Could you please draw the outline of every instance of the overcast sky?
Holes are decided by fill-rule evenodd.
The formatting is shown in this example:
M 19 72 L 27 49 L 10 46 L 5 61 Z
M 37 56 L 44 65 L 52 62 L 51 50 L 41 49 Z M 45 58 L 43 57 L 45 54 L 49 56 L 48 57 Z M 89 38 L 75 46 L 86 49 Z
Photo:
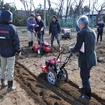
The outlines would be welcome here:
M 21 2 L 19 1 L 21 0 L 4 0 L 4 2 L 8 2 L 8 3 L 12 2 L 10 3 L 15 2 L 17 9 L 20 9 L 18 10 L 23 9 L 24 9 L 24 8 Z M 37 6 L 41 3 L 43 7 L 44 1 L 45 0 L 34 0 L 35 7 L 39 7 Z M 89 4 L 89 0 L 85 0 L 85 1 L 84 5 L 88 5 Z M 97 0 L 99 1 L 98 5 L 99 3 L 98 7 L 104 0 Z M 57 3 L 59 0 L 50 0 L 53 2 Z M 56 6 L 52 5 L 53 8 Z M 92 2 L 95 0 L 90 0 Z M 48 7 L 48 4 L 45 6 Z M 47 1 L 48 0 L 46 0 L 46 1 Z M 66 1 L 67 0 L 65 0 L 65 1 Z M 92 4 L 92 3 L 91 2 L 91 4 Z

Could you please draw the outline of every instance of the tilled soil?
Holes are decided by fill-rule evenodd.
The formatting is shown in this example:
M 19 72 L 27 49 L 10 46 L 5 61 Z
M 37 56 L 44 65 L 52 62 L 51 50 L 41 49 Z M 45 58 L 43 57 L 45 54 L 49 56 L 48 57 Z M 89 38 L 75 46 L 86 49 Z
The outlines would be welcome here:
M 105 55 L 104 57 L 105 53 L 105 37 L 103 34 L 103 40 L 100 44 L 100 42 L 96 44 L 96 48 L 98 60 L 98 62 L 97 66 L 93 67 L 93 69 L 91 71 L 91 79 L 90 77 L 92 89 L 92 93 L 96 94 L 97 96 L 105 100 Z M 45 60 L 53 57 L 57 57 L 57 56 L 59 52 L 56 50 L 54 50 L 50 53 L 46 54 L 40 58 L 38 58 L 38 55 L 32 51 L 28 49 L 27 37 L 27 33 L 22 34 L 19 29 L 20 34 L 21 44 L 21 45 L 23 49 L 22 51 L 22 55 L 21 58 L 18 59 L 19 62 L 27 67 L 31 72 L 37 76 L 42 72 L 40 66 L 41 65 L 45 64 Z M 74 83 L 81 87 L 81 81 L 78 65 L 78 57 L 74 56 L 71 62 L 67 65 L 66 64 L 66 69 L 68 73 L 69 77 L 69 81 L 70 80 Z M 61 39 L 61 45 L 64 50 L 68 50 L 70 44 L 75 42 L 76 40 L 76 33 L 73 32 L 72 34 L 72 38 L 67 40 L 65 40 Z M 48 31 L 45 31 L 45 35 L 44 37 L 46 41 L 50 43 L 50 35 L 48 35 Z M 64 61 L 64 60 L 67 55 L 63 55 L 62 57 L 62 61 Z M 54 45 L 57 49 L 57 44 L 55 39 Z M 34 43 L 36 46 L 37 42 L 36 37 Z
M 23 88 L 21 88 L 20 84 L 18 82 L 14 81 L 14 85 L 16 86 L 16 90 L 12 92 L 11 92 L 8 94 L 6 94 L 6 92 L 7 88 L 6 88 L 2 90 L 0 90 L 0 105 L 40 105 L 35 103 L 35 102 Z
M 28 49 L 27 40 L 27 33 L 22 34 L 21 31 L 21 29 L 18 30 L 20 36 L 22 51 L 22 56 L 19 58 L 17 58 L 15 69 L 15 78 L 17 82 L 14 84 L 20 84 L 22 90 L 23 88 L 26 92 L 21 93 L 21 99 L 18 97 L 16 96 L 19 96 L 19 93 L 17 94 L 12 93 L 12 97 L 16 97 L 13 99 L 15 99 L 14 103 L 8 104 L 9 105 L 25 105 L 23 104 L 30 105 L 105 105 L 105 70 L 104 72 L 105 66 L 105 56 L 104 58 L 105 52 L 104 48 L 105 41 L 104 41 L 100 44 L 99 42 L 97 45 L 98 64 L 97 66 L 93 68 L 91 76 L 92 92 L 92 98 L 90 101 L 86 102 L 84 102 L 78 98 L 80 94 L 78 91 L 78 86 L 76 85 L 81 85 L 81 81 L 79 75 L 79 70 L 77 62 L 77 56 L 73 56 L 71 61 L 69 65 L 66 66 L 66 69 L 68 73 L 69 77 L 69 79 L 67 83 L 61 83 L 56 86 L 53 86 L 46 82 L 44 76 L 40 74 L 42 73 L 40 66 L 44 64 L 46 59 L 54 57 L 57 57 L 58 53 L 58 51 L 54 49 L 48 54 L 46 54 L 40 58 L 37 57 L 39 56 L 32 51 L 33 50 Z M 63 49 L 66 51 L 71 43 L 75 42 L 75 33 L 71 34 L 73 35 L 71 40 L 61 40 L 61 44 Z M 50 43 L 50 37 L 47 32 L 46 34 L 45 32 L 45 40 Z M 64 60 L 67 55 L 63 55 L 62 57 L 62 61 L 64 61 Z M 27 92 L 29 96 L 24 98 L 22 97 L 24 97 Z M 36 38 L 34 44 L 38 43 L 37 42 Z M 8 101 L 6 101 L 6 103 L 11 103 Z M 11 100 L 13 98 L 8 98 L 9 101 L 9 99 Z M 56 47 L 58 45 L 54 43 Z M 28 102 L 28 99 L 31 100 Z M 17 98 L 19 98 L 18 100 L 17 102 Z M 1 105 L 5 105 L 7 104 L 3 104 Z M 33 99 L 32 101 L 31 98 Z M 23 98 L 23 102 L 22 100 Z
M 101 105 L 103 104 L 102 100 L 97 100 L 94 98 L 91 99 L 91 101 L 84 102 L 77 97 L 80 95 L 80 94 L 75 86 L 70 82 L 65 83 L 61 84 L 60 84 L 57 86 L 53 86 L 49 84 L 45 81 L 43 76 L 36 77 L 33 73 L 29 72 L 31 71 L 29 70 L 18 62 L 16 65 L 15 72 L 15 77 L 17 81 L 21 84 L 21 87 L 25 89 L 28 93 L 35 101 L 35 103 L 37 103 L 41 105 Z

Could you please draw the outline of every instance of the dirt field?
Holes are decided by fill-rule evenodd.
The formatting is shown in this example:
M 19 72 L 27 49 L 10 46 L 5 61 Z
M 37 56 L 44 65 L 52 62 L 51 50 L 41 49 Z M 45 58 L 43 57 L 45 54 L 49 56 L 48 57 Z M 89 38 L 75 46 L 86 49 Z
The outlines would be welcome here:
M 23 104 L 30 105 L 105 105 L 105 51 L 104 47 L 105 49 L 104 43 L 105 45 L 105 36 L 102 43 L 97 43 L 97 49 L 96 47 L 98 58 L 98 64 L 96 67 L 95 66 L 91 72 L 91 76 L 92 94 L 93 96 L 90 102 L 82 102 L 82 101 L 78 99 L 78 97 L 80 94 L 77 89 L 77 86 L 81 86 L 81 80 L 79 74 L 79 70 L 77 62 L 77 57 L 74 55 L 72 58 L 71 62 L 66 67 L 67 71 L 69 75 L 69 80 L 67 83 L 61 84 L 55 87 L 50 85 L 45 81 L 44 82 L 43 76 L 39 76 L 42 71 L 40 68 L 40 66 L 44 64 L 46 59 L 50 58 L 51 57 L 56 57 L 58 54 L 59 53 L 55 50 L 50 53 L 45 55 L 40 58 L 38 58 L 37 54 L 36 54 L 32 51 L 28 49 L 27 38 L 27 33 L 22 33 L 22 28 L 19 28 L 18 31 L 20 36 L 22 51 L 22 56 L 19 58 L 17 58 L 15 69 L 15 85 L 17 86 L 17 90 L 7 95 L 0 96 L 1 97 L 0 100 L 0 105 L 6 105 L 7 102 L 8 104 L 9 105 L 25 105 Z M 70 40 L 61 40 L 62 49 L 63 48 L 68 49 L 69 45 L 75 41 L 76 34 L 74 33 L 72 33 L 72 39 Z M 49 36 L 47 31 L 46 30 L 45 36 L 45 40 L 50 43 L 50 36 Z M 2 95 L 3 94 L 5 90 L 4 90 L 0 92 L 0 95 Z M 63 61 L 66 56 L 67 55 L 63 55 L 62 60 Z M 34 43 L 36 44 L 37 42 L 36 37 Z M 57 46 L 56 42 L 55 41 L 55 46 Z

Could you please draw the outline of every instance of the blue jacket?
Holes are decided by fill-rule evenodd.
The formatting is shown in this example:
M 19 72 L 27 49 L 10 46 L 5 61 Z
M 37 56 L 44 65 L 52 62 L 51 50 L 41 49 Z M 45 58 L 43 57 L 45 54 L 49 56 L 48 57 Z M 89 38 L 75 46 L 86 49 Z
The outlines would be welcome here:
M 10 18 L 9 14 L 10 16 L 9 12 L 5 11 L 4 10 L 2 17 L 1 16 L 2 20 L 2 23 L 0 25 L 0 55 L 3 57 L 10 57 L 14 56 L 16 52 L 20 52 L 20 43 L 17 31 L 16 30 L 15 26 L 8 22 L 10 22 Z
M 34 26 L 33 28 L 32 24 L 36 24 L 36 20 L 35 19 L 33 20 L 29 18 L 27 20 L 27 30 L 31 32 L 33 32 Z
M 76 24 L 76 31 L 79 32 L 80 30 L 80 29 Z

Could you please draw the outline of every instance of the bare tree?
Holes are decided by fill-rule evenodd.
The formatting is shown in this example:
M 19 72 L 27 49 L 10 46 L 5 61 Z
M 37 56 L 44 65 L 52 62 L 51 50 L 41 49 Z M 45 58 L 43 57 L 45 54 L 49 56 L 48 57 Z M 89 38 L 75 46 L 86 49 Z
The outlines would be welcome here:
M 20 0 L 24 7 L 25 11 L 29 10 L 28 7 L 28 5 L 27 0 Z
M 74 0 L 75 4 L 75 9 L 74 16 L 79 15 L 83 14 L 82 13 L 82 10 L 83 4 L 85 0 L 78 0 L 80 1 Z
M 33 7 L 34 10 L 35 8 L 34 1 L 32 0 L 20 0 L 20 1 L 23 5 L 25 10 L 28 11 L 30 10 L 31 12 Z
M 50 11 L 51 7 L 51 0 L 46 0 L 48 1 L 49 9 Z
M 65 18 L 67 18 L 69 12 L 69 8 L 70 10 L 72 0 L 67 0 L 66 3 L 67 1 L 66 8 L 66 13 Z
M 95 1 L 93 0 L 92 6 L 93 7 L 89 9 L 92 11 L 92 15 L 93 15 L 95 8 Z
M 52 2 L 50 3 L 53 4 L 57 7 L 56 8 L 55 10 L 57 11 L 57 17 L 60 18 L 62 17 L 63 13 L 64 1 L 65 0 L 58 0 L 58 3 Z
M 83 7 L 82 10 L 82 14 L 86 14 L 90 12 L 90 9 L 88 5 L 87 5 Z
M 60 3 L 59 7 L 58 12 L 58 15 L 57 13 L 58 17 L 62 17 L 64 4 L 64 0 L 60 0 L 59 3 L 60 1 L 59 5 Z
M 61 18 L 63 14 L 64 2 L 64 0 L 58 0 L 58 5 L 56 2 L 55 4 L 57 7 L 57 17 Z
M 72 5 L 71 4 L 69 12 L 69 15 L 71 18 L 74 13 L 74 10 Z
M 51 5 L 51 0 L 47 0 L 49 8 L 48 9 L 48 14 L 50 18 L 51 13 L 50 15 Z
M 97 18 L 96 19 L 96 23 L 97 23 L 99 18 L 100 18 L 102 12 L 105 8 L 105 1 L 103 1 L 99 6 L 99 1 L 97 0 L 95 0 L 94 5 L 95 10 L 98 12 Z
M 25 12 L 26 12 L 26 16 L 28 17 L 28 16 L 32 11 L 32 7 L 35 11 L 35 6 L 33 0 L 21 0 L 19 1 L 23 4 Z
M 35 11 L 36 8 L 35 7 L 34 1 L 32 0 L 31 0 L 31 5 Z

